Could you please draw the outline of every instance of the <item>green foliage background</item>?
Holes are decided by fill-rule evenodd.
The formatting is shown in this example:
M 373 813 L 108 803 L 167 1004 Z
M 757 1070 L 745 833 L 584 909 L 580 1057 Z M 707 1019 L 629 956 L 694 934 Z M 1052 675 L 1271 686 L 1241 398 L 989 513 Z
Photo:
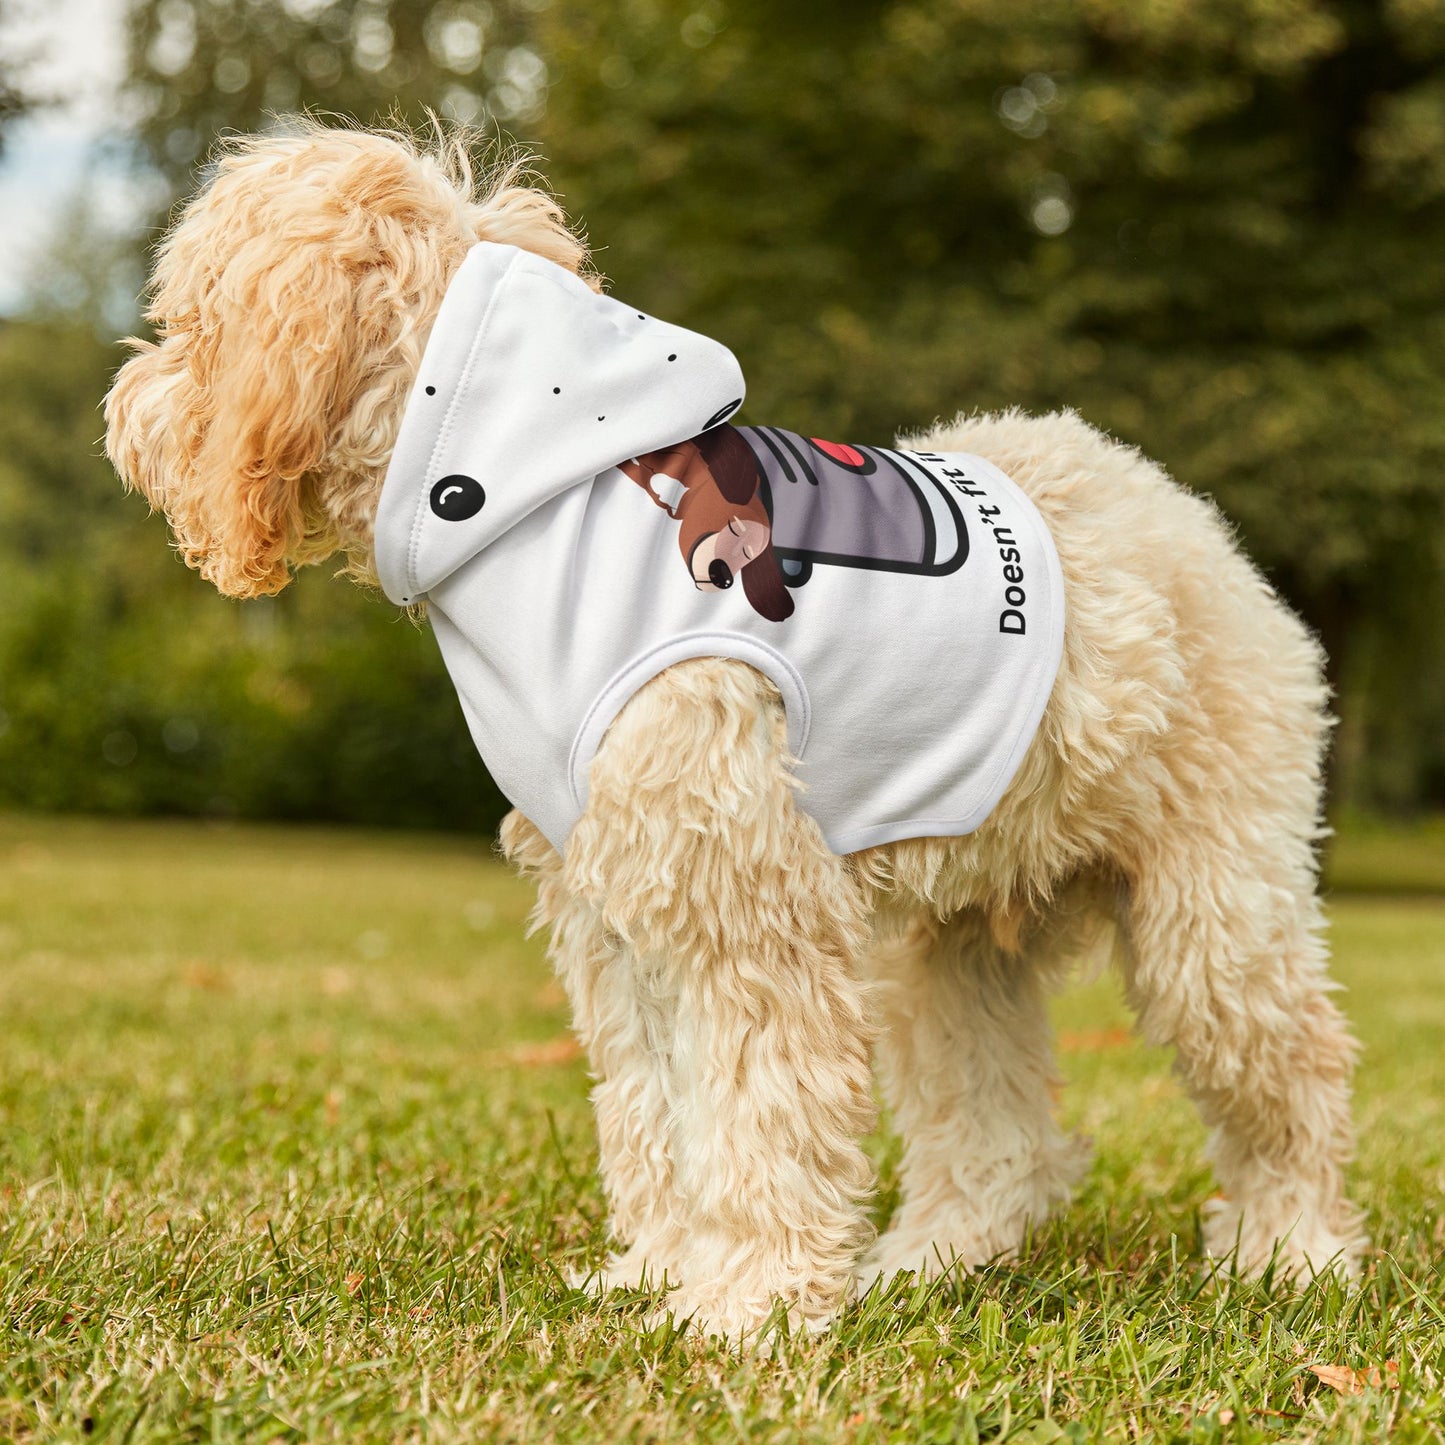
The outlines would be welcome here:
M 427 105 L 537 147 L 569 213 L 586 227 L 613 288 L 646 309 L 714 334 L 735 348 L 750 379 L 746 418 L 872 441 L 964 408 L 1069 406 L 1163 461 L 1181 481 L 1216 498 L 1275 582 L 1326 640 L 1342 717 L 1333 782 L 1338 803 L 1395 810 L 1445 804 L 1445 568 L 1445 5 L 1438 0 L 833 0 L 617 0 L 604 6 L 579 0 L 247 0 L 142 0 L 133 13 L 134 165 L 183 195 L 215 134 L 302 106 L 417 123 Z M 0 624 L 0 800 L 45 807 L 230 812 L 472 826 L 493 820 L 503 805 L 474 759 L 431 640 L 344 584 L 314 575 L 269 604 L 226 604 L 185 573 L 97 455 L 98 401 L 118 354 L 94 333 L 96 264 L 68 301 L 0 330 L 0 563 L 10 584 Z

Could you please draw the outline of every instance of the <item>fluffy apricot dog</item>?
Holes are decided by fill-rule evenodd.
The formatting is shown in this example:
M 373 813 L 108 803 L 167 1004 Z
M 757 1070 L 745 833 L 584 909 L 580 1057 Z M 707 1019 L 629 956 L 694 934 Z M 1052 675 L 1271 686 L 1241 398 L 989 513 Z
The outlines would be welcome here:
M 157 339 L 136 343 L 107 400 L 108 452 L 123 480 L 166 514 L 183 558 L 229 597 L 276 593 L 298 567 L 333 557 L 404 607 L 426 606 L 484 757 L 513 803 L 502 846 L 539 884 L 538 910 L 590 1061 L 614 1253 L 590 1278 L 598 1287 L 665 1282 L 670 1313 L 732 1340 L 758 1333 L 780 1301 L 795 1325 L 821 1329 L 858 1288 L 901 1271 L 937 1272 L 1005 1257 L 1070 1193 L 1087 1159 L 1053 1119 L 1049 990 L 1108 930 L 1144 1038 L 1174 1047 L 1179 1075 L 1207 1121 L 1221 1197 L 1207 1213 L 1205 1246 L 1246 1272 L 1354 1270 L 1365 1241 L 1341 1183 L 1352 1142 L 1349 1091 L 1354 1045 L 1332 1000 L 1315 874 L 1327 705 L 1318 645 L 1237 549 L 1216 509 L 1071 413 L 964 415 L 890 451 L 727 423 L 742 397 L 738 366 L 722 346 L 607 298 L 553 201 L 512 171 L 478 185 L 460 143 L 304 125 L 229 144 L 158 250 L 149 313 Z M 876 1240 L 868 1220 L 874 1058 L 904 1149 L 898 1214 Z M 717 483 L 719 521 L 679 535 L 677 520 Z M 669 475 L 671 448 L 709 433 L 728 439 L 690 449 L 687 480 Z

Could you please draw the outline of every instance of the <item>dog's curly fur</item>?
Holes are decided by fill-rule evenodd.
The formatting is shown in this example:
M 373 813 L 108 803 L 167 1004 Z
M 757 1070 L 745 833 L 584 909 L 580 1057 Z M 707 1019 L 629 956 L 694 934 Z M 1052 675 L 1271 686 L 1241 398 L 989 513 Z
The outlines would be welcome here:
M 730 1339 L 757 1332 L 780 1299 L 798 1324 L 823 1326 L 862 1280 L 1008 1257 L 1028 1226 L 1068 1197 L 1086 1156 L 1054 1123 L 1047 992 L 1113 920 L 1128 993 L 1147 1039 L 1175 1047 L 1179 1072 L 1212 1129 L 1212 1158 L 1225 1196 L 1207 1220 L 1206 1245 L 1248 1271 L 1353 1270 L 1365 1241 L 1341 1183 L 1351 1146 L 1349 1082 L 1355 1048 L 1331 999 L 1315 876 L 1327 703 L 1318 646 L 1239 552 L 1215 509 L 1073 415 L 1007 413 L 959 418 L 906 444 L 984 455 L 1027 492 L 1053 531 L 1068 599 L 1064 660 L 1044 718 L 1020 771 L 987 823 L 966 838 L 920 838 L 838 858 L 800 807 L 776 690 L 747 665 L 717 658 L 676 665 L 643 688 L 614 723 L 593 767 L 588 807 L 561 856 L 516 812 L 502 829 L 506 855 L 538 880 L 538 909 L 595 1075 L 602 1172 L 620 1252 L 594 1277 L 601 1286 L 666 1280 L 669 1310 Z M 477 238 L 511 242 L 581 271 L 587 254 L 552 200 L 513 169 L 478 187 L 460 143 L 310 125 L 230 144 L 159 250 L 150 316 L 158 335 L 121 368 L 107 403 L 108 450 L 123 478 L 167 514 L 185 559 L 229 596 L 276 592 L 298 565 L 341 554 L 356 577 L 371 578 L 371 524 L 406 397 L 448 281 Z M 876 1121 L 869 1059 L 876 1050 L 891 1116 L 905 1138 L 899 1213 L 876 1242 L 866 1219 L 872 1172 L 860 1142 Z

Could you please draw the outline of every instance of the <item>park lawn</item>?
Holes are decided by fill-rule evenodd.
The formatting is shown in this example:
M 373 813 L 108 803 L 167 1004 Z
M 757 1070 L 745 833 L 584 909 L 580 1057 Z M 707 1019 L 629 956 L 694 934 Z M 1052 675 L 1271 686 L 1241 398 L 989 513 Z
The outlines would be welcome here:
M 1109 981 L 1074 989 L 1059 1004 L 1066 1116 L 1096 1139 L 1097 1161 L 1075 1204 L 1033 1238 L 1020 1263 L 930 1288 L 902 1286 L 851 1309 L 824 1339 L 783 1342 L 764 1360 L 642 1325 L 643 1296 L 594 1302 L 566 1280 L 604 1247 L 585 1072 L 566 1039 L 566 1004 L 523 926 L 531 898 L 477 840 L 313 830 L 0 818 L 0 1438 L 123 1440 L 1020 1440 L 1445 1440 L 1445 1309 L 1438 1261 L 1445 1252 L 1445 900 L 1338 895 L 1331 906 L 1340 977 L 1364 1047 L 1358 1090 L 1362 1142 L 1354 1182 L 1377 1246 L 1361 1288 L 1268 1289 L 1217 1281 L 1198 1259 L 1198 1210 L 1211 1188 L 1199 1127 L 1160 1054 L 1128 1040 L 1127 1015 Z M 1319 1380 L 1314 1365 L 1360 1373 L 1335 1379 L 1381 1382 L 1344 1395 Z M 878 1142 L 886 1210 L 895 1150 Z
M 1340 820 L 1327 849 L 1326 883 L 1333 889 L 1384 895 L 1445 895 L 1445 816 L 1432 816 L 1405 821 L 1351 817 Z

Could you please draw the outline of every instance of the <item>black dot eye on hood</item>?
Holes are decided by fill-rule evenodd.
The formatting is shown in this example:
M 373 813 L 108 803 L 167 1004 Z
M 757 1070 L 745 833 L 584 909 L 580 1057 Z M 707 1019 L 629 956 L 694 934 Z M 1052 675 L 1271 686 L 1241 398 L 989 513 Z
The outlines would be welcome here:
M 464 521 L 476 515 L 485 504 L 486 494 L 480 483 L 473 478 L 462 474 L 453 474 L 440 479 L 432 488 L 430 494 L 430 506 L 434 514 L 445 521 Z

